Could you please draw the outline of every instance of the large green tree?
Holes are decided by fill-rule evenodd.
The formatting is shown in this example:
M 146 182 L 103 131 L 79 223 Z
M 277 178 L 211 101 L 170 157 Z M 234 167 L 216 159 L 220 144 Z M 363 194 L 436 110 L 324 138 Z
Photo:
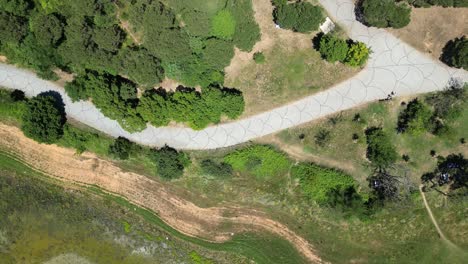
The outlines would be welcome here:
M 320 40 L 319 51 L 323 58 L 330 62 L 343 61 L 346 59 L 349 48 L 345 40 L 339 38 L 333 35 L 328 34 L 323 36 Z
M 55 95 L 41 94 L 28 101 L 27 105 L 27 109 L 24 113 L 22 120 L 22 130 L 25 134 L 27 136 L 39 142 L 51 144 L 60 139 L 63 134 L 63 127 L 66 121 L 66 115 L 64 111 L 62 103 Z
M 167 146 L 160 149 L 152 151 L 152 156 L 155 162 L 157 167 L 157 171 L 158 175 L 164 179 L 170 180 L 179 178 L 183 175 L 185 166 L 187 166 L 190 162 L 188 156 L 184 153 L 176 150 Z
M 468 39 L 465 35 L 463 37 L 452 40 L 447 43 L 443 50 L 443 54 L 441 56 L 441 60 L 450 66 L 461 68 L 468 70 Z
M 308 2 L 297 2 L 299 3 L 286 4 L 282 4 L 276 7 L 274 12 L 275 22 L 283 28 L 290 29 L 299 32 L 308 32 L 317 30 L 319 26 L 325 19 L 322 10 L 319 6 L 315 6 Z
M 362 13 L 364 22 L 371 26 L 382 28 L 390 27 L 397 28 L 401 28 L 409 24 L 410 18 L 411 8 L 407 4 L 403 2 L 399 2 L 399 3 L 394 0 L 363 0 L 359 8 Z

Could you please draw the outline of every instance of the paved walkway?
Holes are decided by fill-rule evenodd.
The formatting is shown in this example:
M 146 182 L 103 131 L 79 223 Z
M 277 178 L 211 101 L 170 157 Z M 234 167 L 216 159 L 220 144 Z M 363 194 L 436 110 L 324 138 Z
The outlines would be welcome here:
M 77 120 L 112 136 L 123 136 L 142 144 L 154 146 L 160 146 L 167 144 L 173 147 L 183 149 L 212 149 L 230 146 L 241 143 L 311 121 L 336 112 L 348 109 L 367 102 L 385 98 L 393 91 L 399 96 L 435 91 L 444 89 L 451 78 L 458 78 L 468 83 L 468 72 L 450 68 L 437 61 L 431 59 L 383 30 L 365 27 L 355 20 L 353 0 L 319 0 L 334 21 L 339 23 L 348 33 L 352 39 L 364 42 L 370 46 L 373 53 L 366 68 L 352 78 L 325 91 L 264 113 L 230 123 L 210 127 L 200 131 L 194 131 L 188 128 L 155 128 L 150 126 L 145 130 L 139 133 L 130 134 L 122 129 L 116 121 L 112 121 L 105 117 L 89 102 L 72 103 L 61 87 L 38 78 L 33 73 L 0 63 L 0 86 L 23 90 L 30 97 L 46 91 L 53 90 L 62 94 L 68 115 Z

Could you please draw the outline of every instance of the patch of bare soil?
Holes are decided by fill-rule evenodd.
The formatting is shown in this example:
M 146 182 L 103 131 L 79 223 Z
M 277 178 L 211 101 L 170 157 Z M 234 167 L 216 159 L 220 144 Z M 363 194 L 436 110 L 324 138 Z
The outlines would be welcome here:
M 7 57 L 5 56 L 0 55 L 0 62 L 2 63 L 6 63 L 7 61 Z
M 449 40 L 468 34 L 468 8 L 453 8 L 432 7 L 428 8 L 413 8 L 411 15 L 411 21 L 409 25 L 401 29 L 389 29 L 390 32 L 401 39 L 419 50 L 428 54 L 435 59 L 439 59 L 443 48 Z
M 109 161 L 103 160 L 90 153 L 85 153 L 79 156 L 75 154 L 74 150 L 51 145 L 40 144 L 24 136 L 22 132 L 17 128 L 0 123 L 0 144 L 1 148 L 17 157 L 31 166 L 57 179 L 67 182 L 71 182 L 84 185 L 96 185 L 109 192 L 123 196 L 131 202 L 154 211 L 161 219 L 174 228 L 185 234 L 217 242 L 222 242 L 228 240 L 234 232 L 266 230 L 280 236 L 293 244 L 297 250 L 303 254 L 309 261 L 318 263 L 322 260 L 316 255 L 313 248 L 306 240 L 299 236 L 282 224 L 267 218 L 264 213 L 254 210 L 235 207 L 221 207 L 201 208 L 189 201 L 176 196 L 172 190 L 163 184 L 138 174 L 124 171 Z M 230 230 L 226 230 L 227 222 Z
M 55 83 L 59 85 L 60 87 L 64 87 L 67 82 L 72 82 L 75 76 L 74 74 L 69 73 L 65 72 L 60 69 L 56 69 L 55 68 L 54 73 L 56 73 L 59 78 Z
M 311 38 L 313 34 L 305 34 L 292 32 L 291 30 L 277 29 L 273 21 L 273 12 L 274 8 L 270 0 L 257 0 L 252 1 L 255 19 L 260 27 L 261 33 L 261 40 L 256 44 L 251 52 L 243 52 L 236 48 L 235 55 L 230 64 L 225 70 L 227 80 L 228 78 L 236 78 L 239 74 L 244 65 L 248 64 L 253 58 L 253 54 L 256 52 L 264 52 L 270 50 L 275 47 L 275 44 L 280 43 L 291 48 L 290 50 L 311 48 Z

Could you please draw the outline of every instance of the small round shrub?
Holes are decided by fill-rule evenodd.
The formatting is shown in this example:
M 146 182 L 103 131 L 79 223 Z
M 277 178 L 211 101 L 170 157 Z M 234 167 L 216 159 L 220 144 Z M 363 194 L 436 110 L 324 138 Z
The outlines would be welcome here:
M 254 61 L 258 64 L 262 64 L 264 63 L 266 59 L 264 54 L 261 52 L 258 52 L 254 53 L 253 57 Z
M 319 51 L 322 57 L 326 60 L 330 62 L 343 61 L 346 59 L 349 47 L 345 40 L 339 38 L 333 35 L 326 34 L 321 38 L 319 47 Z

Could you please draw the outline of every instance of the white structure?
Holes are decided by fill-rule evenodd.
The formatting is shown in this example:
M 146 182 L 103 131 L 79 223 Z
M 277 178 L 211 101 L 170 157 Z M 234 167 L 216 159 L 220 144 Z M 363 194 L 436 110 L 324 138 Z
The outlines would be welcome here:
M 325 34 L 326 34 L 332 31 L 335 27 L 335 25 L 329 17 L 327 17 L 324 23 L 320 25 L 320 30 Z

